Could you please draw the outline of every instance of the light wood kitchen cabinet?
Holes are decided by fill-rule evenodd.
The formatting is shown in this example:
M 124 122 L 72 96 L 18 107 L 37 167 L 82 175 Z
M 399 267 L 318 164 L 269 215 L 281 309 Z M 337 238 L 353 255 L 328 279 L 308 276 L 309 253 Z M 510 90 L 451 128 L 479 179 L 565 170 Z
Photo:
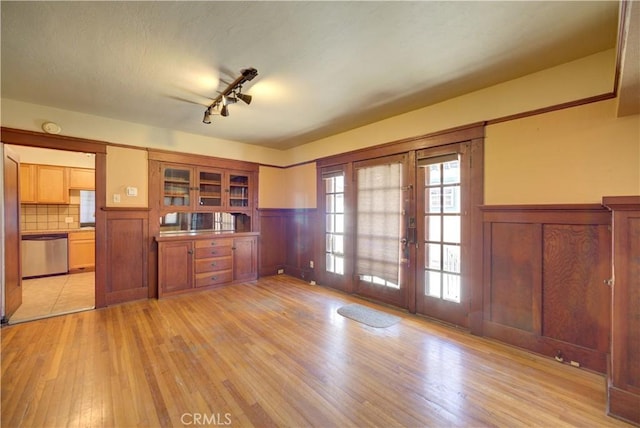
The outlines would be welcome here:
M 95 170 L 87 168 L 72 168 L 60 166 L 33 164 L 24 163 L 20 165 L 20 203 L 58 204 L 69 204 L 69 189 L 91 190 L 95 190 Z
M 36 165 L 30 164 L 20 164 L 19 170 L 20 172 L 20 203 L 36 203 L 36 178 L 37 170 Z
M 86 168 L 69 168 L 69 189 L 90 190 L 95 190 L 95 170 Z
M 69 261 L 69 271 L 80 270 L 93 270 L 95 267 L 95 231 L 80 231 L 76 232 L 70 232 L 68 235 Z
M 68 174 L 67 168 L 59 166 L 43 165 L 37 165 L 37 172 L 36 191 L 38 203 L 59 204 L 69 204 L 69 199 Z
M 158 238 L 158 246 L 159 262 L 158 271 L 159 297 L 191 291 L 198 289 L 211 288 L 236 282 L 253 280 L 257 279 L 257 233 L 248 233 L 241 236 L 235 235 L 218 235 L 214 237 L 209 235 L 181 237 L 177 236 Z

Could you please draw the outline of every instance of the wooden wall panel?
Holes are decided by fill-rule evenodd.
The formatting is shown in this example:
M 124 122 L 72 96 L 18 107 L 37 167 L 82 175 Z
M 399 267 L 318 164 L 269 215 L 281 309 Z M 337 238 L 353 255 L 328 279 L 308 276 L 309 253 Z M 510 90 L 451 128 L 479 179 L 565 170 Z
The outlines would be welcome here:
M 607 226 L 589 225 L 569 225 L 547 224 L 543 227 L 543 269 L 542 335 L 606 353 L 609 345 L 611 291 L 603 282 L 610 277 L 610 257 L 611 237 Z
M 147 264 L 148 256 L 148 210 L 114 210 L 108 209 L 107 214 L 106 226 L 107 258 L 107 264 L 111 267 L 107 271 L 107 277 L 105 290 L 107 304 L 119 303 L 148 297 L 148 268 Z
M 628 308 L 628 337 L 626 353 L 626 358 L 629 363 L 627 378 L 627 385 L 637 388 L 637 392 L 640 393 L 640 216 L 628 218 L 629 247 L 628 254 L 629 258 L 628 269 L 628 276 L 626 279 L 628 286 L 627 290 L 628 296 L 627 302 Z
M 603 197 L 603 204 L 613 212 L 613 291 L 610 368 L 608 379 L 608 414 L 631 422 L 640 426 L 640 262 L 640 196 L 620 196 L 616 197 Z
M 314 247 L 315 209 L 263 209 L 259 211 L 260 221 L 260 253 L 259 276 L 273 275 L 277 273 L 278 269 L 284 269 L 287 274 L 306 280 L 314 279 L 314 269 L 310 267 L 309 262 L 313 260 L 314 254 Z
M 259 248 L 259 276 L 267 276 L 277 274 L 278 269 L 284 269 L 286 261 L 285 210 L 259 210 L 259 225 L 260 229 Z
M 310 267 L 310 262 L 314 260 L 314 227 L 315 210 L 292 210 L 286 221 L 287 250 L 286 265 L 290 274 L 304 280 L 309 281 L 315 279 L 314 272 L 315 268 Z
M 609 342 L 611 289 L 604 283 L 610 276 L 611 251 L 610 246 L 611 215 L 602 206 L 580 205 L 576 206 L 516 206 L 482 207 L 484 224 L 483 249 L 484 268 L 483 279 L 483 334 L 490 337 L 552 357 L 560 357 L 566 362 L 574 362 L 601 373 L 605 373 Z
M 491 245 L 489 258 L 490 262 L 490 284 L 488 298 L 488 319 L 496 323 L 515 328 L 532 332 L 535 328 L 534 319 L 534 292 L 539 286 L 539 275 L 537 271 L 540 261 L 540 226 L 529 224 L 493 223 L 491 227 Z

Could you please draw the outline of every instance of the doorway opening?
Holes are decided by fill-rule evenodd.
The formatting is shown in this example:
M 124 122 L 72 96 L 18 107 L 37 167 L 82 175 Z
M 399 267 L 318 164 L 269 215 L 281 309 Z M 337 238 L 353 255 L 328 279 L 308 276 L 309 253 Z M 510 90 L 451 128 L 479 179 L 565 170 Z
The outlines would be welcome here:
M 5 316 L 10 324 L 23 322 L 81 311 L 94 309 L 96 304 L 95 252 L 95 154 L 17 145 L 4 145 L 19 158 L 19 171 L 17 179 L 17 192 L 7 192 L 18 195 L 20 252 L 19 257 L 19 290 L 22 302 L 15 308 L 5 308 Z

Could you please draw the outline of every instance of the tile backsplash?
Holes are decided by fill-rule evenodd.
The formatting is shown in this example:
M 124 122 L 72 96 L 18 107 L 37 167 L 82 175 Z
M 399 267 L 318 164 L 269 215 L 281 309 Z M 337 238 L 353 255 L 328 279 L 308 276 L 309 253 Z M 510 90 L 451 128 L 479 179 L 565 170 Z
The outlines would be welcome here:
M 22 231 L 49 230 L 64 230 L 80 228 L 80 206 L 76 204 L 67 205 L 47 204 L 21 204 L 21 210 L 20 227 Z M 68 217 L 72 218 L 72 222 L 67 224 L 66 220 Z

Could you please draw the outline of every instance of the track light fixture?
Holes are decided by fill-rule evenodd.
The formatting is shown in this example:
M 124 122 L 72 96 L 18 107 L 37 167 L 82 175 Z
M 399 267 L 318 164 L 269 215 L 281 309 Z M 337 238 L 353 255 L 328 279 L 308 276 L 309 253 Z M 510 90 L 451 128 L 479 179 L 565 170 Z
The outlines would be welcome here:
M 240 100 L 247 104 L 251 104 L 252 96 L 242 93 L 242 85 L 256 77 L 258 73 L 255 67 L 241 70 L 241 75 L 225 88 L 213 101 L 204 112 L 203 123 L 210 124 L 212 115 L 215 110 L 219 110 L 221 115 L 225 117 L 229 116 L 229 109 L 227 105 L 236 103 Z

